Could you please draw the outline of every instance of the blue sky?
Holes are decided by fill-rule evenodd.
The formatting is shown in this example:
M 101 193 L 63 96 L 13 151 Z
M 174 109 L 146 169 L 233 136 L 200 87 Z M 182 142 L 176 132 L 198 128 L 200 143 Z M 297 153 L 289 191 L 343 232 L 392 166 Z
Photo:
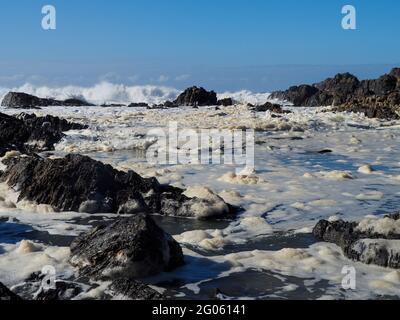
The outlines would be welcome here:
M 0 4 L 0 86 L 14 86 L 27 82 L 51 85 L 91 85 L 103 80 L 127 84 L 160 84 L 181 88 L 195 84 L 218 90 L 250 89 L 256 91 L 267 91 L 303 82 L 313 82 L 342 71 L 350 71 L 362 78 L 373 77 L 388 71 L 391 67 L 400 64 L 400 43 L 397 38 L 400 28 L 400 2 L 396 0 L 232 0 L 77 0 L 2 0 Z M 57 31 L 44 31 L 41 27 L 41 7 L 47 4 L 55 5 L 57 12 Z M 348 3 L 357 8 L 357 30 L 342 30 L 341 25 L 341 8 Z

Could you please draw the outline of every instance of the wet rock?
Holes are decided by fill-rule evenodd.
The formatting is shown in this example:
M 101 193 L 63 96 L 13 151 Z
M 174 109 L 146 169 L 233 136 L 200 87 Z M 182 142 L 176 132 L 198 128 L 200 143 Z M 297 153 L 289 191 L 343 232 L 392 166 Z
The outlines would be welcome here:
M 102 104 L 101 107 L 126 107 L 126 105 L 124 104 L 113 103 L 109 104 Z
M 150 106 L 146 103 L 132 103 L 127 106 L 130 108 L 147 108 Z
M 61 159 L 45 159 L 38 157 L 17 157 L 9 161 L 7 168 L 1 177 L 0 181 L 7 182 L 9 186 L 20 192 L 19 201 L 24 200 L 34 201 L 39 204 L 47 204 L 60 211 L 70 211 L 90 213 L 105 213 L 134 214 L 143 212 L 203 219 L 226 217 L 234 214 L 235 209 L 227 205 L 228 210 L 221 205 L 216 211 L 209 211 L 215 204 L 215 199 L 208 199 L 189 198 L 184 195 L 184 190 L 166 185 L 160 185 L 155 178 L 143 178 L 133 171 L 125 172 L 119 171 L 110 166 L 84 156 L 71 154 Z
M 194 86 L 185 90 L 182 94 L 181 93 L 174 102 L 175 105 L 180 106 L 191 106 L 195 107 L 206 106 L 213 106 L 217 105 L 218 100 L 217 98 L 217 94 L 213 91 L 210 92 L 201 87 Z
M 71 257 L 70 262 L 73 266 L 77 267 L 81 276 L 87 276 L 94 279 L 113 279 L 121 277 L 135 278 L 148 276 L 157 274 L 164 271 L 170 271 L 184 264 L 182 249 L 178 243 L 168 234 L 163 231 L 153 220 L 150 216 L 143 214 L 138 214 L 128 218 L 120 219 L 111 225 L 98 227 L 88 233 L 77 238 L 71 245 Z M 117 287 L 127 287 L 121 285 Z
M 252 104 L 249 108 L 254 111 L 257 112 L 265 112 L 269 111 L 273 113 L 283 114 L 286 113 L 290 113 L 290 111 L 286 111 L 282 109 L 281 105 L 277 104 L 269 103 L 271 102 L 266 102 L 265 104 L 261 105 L 253 106 Z
M 313 231 L 315 238 L 319 240 L 336 244 L 343 250 L 345 256 L 355 261 L 359 261 L 368 264 L 373 264 L 384 267 L 400 269 L 400 234 L 394 227 L 393 230 L 388 229 L 388 226 L 393 226 L 400 218 L 400 214 L 394 214 L 380 219 L 366 220 L 359 223 L 353 222 L 347 222 L 340 220 L 332 222 L 321 220 L 315 227 Z
M 277 99 L 291 102 L 296 106 L 313 106 L 315 103 L 310 102 L 312 97 L 318 93 L 319 89 L 313 86 L 307 85 L 301 85 L 299 86 L 294 86 L 285 91 L 279 91 L 271 93 L 271 99 Z
M 219 106 L 233 106 L 235 104 L 233 99 L 231 98 L 227 98 L 219 100 L 217 102 L 218 107 Z
M 18 301 L 22 300 L 21 298 L 10 290 L 3 284 L 0 281 L 0 301 Z
M 73 98 L 74 99 L 68 99 L 64 101 L 56 100 L 55 99 L 41 98 L 29 94 L 18 92 L 9 92 L 3 99 L 1 105 L 5 107 L 12 108 L 23 108 L 28 109 L 40 107 L 55 106 L 93 106 L 93 105 L 82 100 Z
M 272 93 L 271 97 L 291 102 L 297 106 L 306 106 L 310 107 L 321 106 L 335 106 L 334 111 L 342 112 L 345 111 L 363 113 L 368 117 L 372 118 L 391 119 L 399 119 L 400 101 L 400 85 L 399 68 L 395 68 L 391 72 L 376 79 L 359 81 L 356 77 L 348 73 L 339 74 L 334 77 L 313 85 L 304 85 L 292 87 L 285 91 L 279 91 Z
M 79 124 L 70 123 L 57 117 L 48 116 L 44 117 L 38 117 L 34 115 L 29 115 L 24 113 L 16 117 L 0 113 L 0 155 L 2 156 L 8 151 L 16 150 L 22 153 L 27 153 L 54 150 L 54 144 L 58 143 L 64 136 L 63 132 L 74 129 L 82 129 L 87 127 Z
M 109 289 L 113 292 L 114 299 L 129 300 L 164 300 L 163 295 L 146 285 L 138 281 L 127 278 L 118 278 L 112 282 Z

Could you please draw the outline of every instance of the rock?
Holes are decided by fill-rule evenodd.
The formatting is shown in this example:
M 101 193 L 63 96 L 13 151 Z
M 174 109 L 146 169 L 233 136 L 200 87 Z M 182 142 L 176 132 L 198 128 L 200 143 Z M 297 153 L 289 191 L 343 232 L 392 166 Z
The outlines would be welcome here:
M 71 251 L 71 257 L 70 262 L 73 266 L 77 267 L 81 276 L 87 276 L 93 279 L 110 279 L 122 277 L 134 278 L 150 276 L 166 271 L 170 271 L 184 264 L 183 254 L 180 245 L 168 234 L 163 231 L 154 221 L 150 216 L 143 214 L 138 214 L 128 218 L 120 219 L 109 226 L 100 226 L 74 240 L 70 247 Z
M 22 300 L 21 298 L 10 290 L 3 284 L 0 281 L 0 301 L 18 301 Z
M 146 285 L 138 281 L 127 278 L 118 278 L 112 282 L 109 288 L 113 293 L 114 299 L 129 300 L 143 300 L 147 301 L 152 300 L 162 300 L 164 299 L 163 295 Z
M 312 234 L 319 240 L 333 243 L 339 246 L 344 251 L 345 256 L 355 261 L 359 261 L 368 264 L 373 264 L 384 267 L 400 269 L 400 233 L 398 227 L 400 224 L 400 214 L 393 214 L 380 219 L 376 218 L 367 218 L 359 223 L 353 222 L 346 222 L 341 220 L 332 222 L 321 220 L 315 227 Z
M 233 106 L 235 104 L 233 99 L 231 98 L 227 98 L 219 100 L 217 102 L 218 107 L 219 106 Z
M 102 104 L 101 107 L 126 107 L 126 106 L 125 104 L 121 104 L 113 103 L 111 104 Z
M 272 92 L 271 98 L 279 99 L 291 102 L 296 106 L 305 106 L 309 107 L 322 106 L 336 106 L 333 111 L 343 112 L 344 111 L 363 113 L 368 117 L 373 118 L 390 119 L 388 120 L 399 119 L 400 101 L 400 68 L 395 68 L 391 72 L 376 79 L 359 81 L 356 77 L 348 73 L 339 74 L 322 82 L 312 85 L 303 85 L 292 87 L 285 91 Z
M 148 108 L 149 106 L 148 104 L 143 102 L 144 103 L 132 103 L 127 106 L 130 108 Z
M 236 210 L 230 206 L 228 212 L 221 206 L 211 212 L 210 208 L 215 208 L 215 199 L 209 199 L 189 198 L 184 195 L 184 190 L 164 185 L 160 185 L 155 178 L 143 178 L 133 171 L 125 172 L 119 171 L 110 166 L 84 156 L 71 154 L 61 159 L 43 159 L 39 157 L 19 157 L 11 159 L 8 164 L 7 168 L 1 177 L 0 181 L 7 182 L 9 186 L 20 192 L 19 201 L 24 200 L 34 201 L 39 204 L 47 204 L 60 211 L 70 211 L 92 213 L 105 213 L 134 214 L 143 212 L 186 217 L 195 217 L 199 219 L 206 219 L 226 217 L 234 214 Z
M 385 96 L 370 96 L 362 98 L 354 98 L 346 103 L 334 108 L 332 111 L 339 112 L 346 112 L 363 113 L 366 117 L 371 118 L 377 118 L 387 120 L 395 120 L 400 119 L 400 93 L 394 92 L 390 94 Z
M 217 99 L 217 94 L 213 91 L 209 92 L 201 87 L 199 88 L 195 86 L 185 90 L 182 94 L 181 93 L 173 103 L 178 106 L 191 106 L 195 107 L 206 106 L 213 106 L 217 105 L 218 100 Z
M 57 117 L 48 116 L 44 117 L 38 117 L 34 115 L 29 115 L 24 113 L 16 117 L 0 113 L 0 156 L 3 156 L 6 152 L 15 150 L 24 153 L 39 152 L 53 150 L 54 148 L 54 144 L 58 143 L 64 136 L 63 132 L 73 129 L 83 129 L 87 127 L 79 124 L 70 123 Z
M 94 106 L 85 101 L 78 99 L 68 99 L 64 101 L 61 101 L 53 99 L 43 98 L 39 98 L 35 96 L 29 94 L 17 92 L 9 92 L 3 99 L 1 105 L 5 107 L 12 108 L 32 108 L 52 106 Z
M 267 101 L 264 105 L 260 105 L 254 106 L 253 105 L 249 106 L 250 110 L 252 110 L 256 112 L 265 112 L 269 111 L 273 113 L 283 114 L 286 113 L 290 113 L 290 111 L 284 111 L 280 105 L 279 104 L 275 104 L 268 102 Z

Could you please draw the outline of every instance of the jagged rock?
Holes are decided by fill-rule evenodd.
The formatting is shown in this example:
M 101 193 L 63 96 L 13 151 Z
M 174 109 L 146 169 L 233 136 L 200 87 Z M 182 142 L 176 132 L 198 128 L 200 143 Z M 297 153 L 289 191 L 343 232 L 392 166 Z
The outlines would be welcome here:
M 138 108 L 140 107 L 147 108 L 150 106 L 146 103 L 132 103 L 127 106 L 130 108 Z
M 57 117 L 48 116 L 44 117 L 38 117 L 34 115 L 29 115 L 24 113 L 16 117 L 0 113 L 0 156 L 2 156 L 8 151 L 16 150 L 22 153 L 38 152 L 52 150 L 54 149 L 54 144 L 58 143 L 64 136 L 63 132 L 73 129 L 83 129 L 87 126 L 68 122 Z
M 237 210 L 223 202 L 218 202 L 214 199 L 208 199 L 188 198 L 183 194 L 184 190 L 159 184 L 155 178 L 143 178 L 133 171 L 125 172 L 119 171 L 110 166 L 84 156 L 71 154 L 61 159 L 43 159 L 39 157 L 17 157 L 9 161 L 7 168 L 1 177 L 0 181 L 6 182 L 20 193 L 19 200 L 29 200 L 41 204 L 47 204 L 61 211 L 76 211 L 90 213 L 108 213 L 133 214 L 144 212 L 186 217 L 195 217 L 199 219 L 226 217 L 231 215 Z M 214 206 L 216 210 L 209 210 Z
M 292 103 L 296 106 L 305 106 L 310 105 L 309 101 L 313 96 L 319 92 L 319 89 L 313 86 L 307 85 L 301 85 L 299 86 L 294 86 L 290 87 L 287 91 L 279 91 L 271 93 L 271 99 L 278 99 L 288 101 Z
M 285 91 L 278 91 L 273 93 L 270 97 L 288 101 L 297 106 L 306 106 L 310 107 L 321 106 L 336 106 L 335 111 L 346 111 L 363 113 L 372 118 L 395 119 L 399 119 L 399 112 L 400 76 L 400 68 L 395 68 L 388 74 L 382 76 L 377 79 L 360 81 L 354 76 L 348 73 L 339 74 L 322 82 L 312 85 L 304 85 L 292 87 Z
M 39 98 L 35 96 L 29 94 L 17 92 L 9 92 L 3 99 L 1 105 L 5 107 L 12 108 L 32 108 L 52 106 L 93 106 L 93 105 L 82 100 L 74 98 L 63 101 L 53 99 L 43 98 Z
M 152 300 L 162 300 L 164 299 L 163 295 L 146 285 L 138 281 L 127 278 L 118 278 L 112 282 L 109 289 L 113 292 L 114 299 L 129 300 L 143 300 L 147 301 Z
M 10 290 L 3 284 L 0 281 L 0 301 L 18 301 L 22 300 L 21 298 Z
M 400 216 L 398 213 L 393 215 L 387 216 L 382 219 L 364 220 L 359 223 L 353 222 L 346 222 L 341 220 L 333 222 L 322 220 L 316 225 L 313 231 L 314 236 L 319 240 L 333 243 L 339 246 L 347 257 L 355 261 L 359 261 L 368 264 L 374 264 L 379 266 L 400 269 L 400 234 L 395 226 L 399 224 Z
M 340 112 L 347 112 L 362 113 L 366 116 L 370 118 L 376 118 L 389 120 L 393 120 L 400 119 L 400 92 L 393 92 L 388 95 L 382 96 L 369 96 L 362 98 L 354 98 L 346 103 L 340 106 L 334 108 L 333 111 Z
M 218 100 L 217 95 L 214 91 L 208 92 L 203 88 L 194 86 L 185 90 L 182 94 L 181 93 L 173 103 L 178 106 L 192 106 L 196 107 L 203 106 L 213 106 L 217 105 Z
M 87 276 L 94 279 L 113 279 L 121 277 L 135 278 L 148 276 L 157 274 L 164 271 L 170 271 L 184 264 L 182 249 L 179 244 L 168 234 L 163 231 L 154 221 L 151 217 L 145 214 L 138 214 L 128 218 L 120 219 L 108 226 L 100 226 L 74 240 L 70 247 L 71 251 L 71 257 L 70 262 L 73 266 L 77 267 L 81 276 Z
M 231 98 L 227 98 L 219 100 L 217 102 L 218 107 L 219 106 L 233 106 L 235 104 L 233 99 Z

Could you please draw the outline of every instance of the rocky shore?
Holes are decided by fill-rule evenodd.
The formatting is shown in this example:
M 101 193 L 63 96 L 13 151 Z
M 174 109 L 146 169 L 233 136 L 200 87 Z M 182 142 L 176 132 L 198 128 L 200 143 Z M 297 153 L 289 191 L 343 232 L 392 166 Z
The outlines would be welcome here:
M 360 81 L 357 77 L 349 73 L 337 74 L 334 78 L 330 78 L 318 83 L 311 85 L 306 84 L 292 87 L 285 91 L 276 91 L 271 94 L 271 98 L 288 101 L 296 106 L 314 107 L 321 106 L 334 106 L 334 111 L 343 112 L 352 112 L 363 113 L 368 117 L 372 118 L 391 119 L 400 119 L 400 68 L 395 68 L 388 74 L 382 76 L 377 79 Z

